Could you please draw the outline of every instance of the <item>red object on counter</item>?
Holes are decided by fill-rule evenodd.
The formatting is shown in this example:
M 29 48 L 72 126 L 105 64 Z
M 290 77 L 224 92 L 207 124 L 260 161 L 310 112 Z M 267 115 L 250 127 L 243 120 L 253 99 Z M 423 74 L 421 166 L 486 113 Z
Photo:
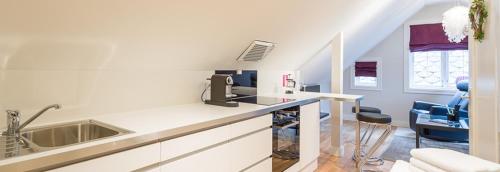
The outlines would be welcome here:
M 288 78 L 288 75 L 283 75 L 282 78 L 282 86 L 285 87 L 286 87 L 286 83 Z

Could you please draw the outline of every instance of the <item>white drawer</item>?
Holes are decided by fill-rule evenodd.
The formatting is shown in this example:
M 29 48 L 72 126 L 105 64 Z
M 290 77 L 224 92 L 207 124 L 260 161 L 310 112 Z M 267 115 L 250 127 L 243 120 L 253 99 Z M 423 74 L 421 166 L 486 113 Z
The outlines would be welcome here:
M 164 162 L 161 166 L 161 172 L 195 171 L 220 172 L 231 172 L 240 171 L 251 166 L 260 161 L 271 156 L 272 152 L 272 128 L 252 134 L 245 137 L 204 150 L 180 159 L 173 159 L 176 161 L 168 162 Z M 255 169 L 266 168 L 267 164 L 258 164 L 249 169 Z
M 172 162 L 169 162 L 160 166 L 162 172 L 205 172 L 203 171 L 210 172 L 232 172 L 228 168 L 229 164 L 227 160 L 235 157 L 226 156 L 229 154 L 229 147 L 224 144 L 216 147 L 211 148 L 176 160 Z
M 169 160 L 169 159 L 188 153 L 207 147 L 213 145 L 227 141 L 228 139 L 229 126 L 224 126 L 216 128 L 196 133 L 169 140 L 161 142 L 161 161 Z
M 271 156 L 272 154 L 272 130 L 273 129 L 269 128 L 264 130 L 232 141 L 228 143 L 229 148 L 230 146 L 230 151 L 228 156 L 228 160 L 230 165 L 230 171 L 240 171 L 251 166 L 260 161 Z
M 272 158 L 270 157 L 256 165 L 244 171 L 245 172 L 272 172 Z
M 51 170 L 53 172 L 79 172 L 100 171 L 115 172 L 127 171 L 131 171 L 155 164 L 160 161 L 160 145 L 161 144 L 157 143 L 129 150 L 90 160 L 67 166 Z
M 173 139 L 161 142 L 161 161 L 169 160 L 170 159 L 188 153 L 210 146 L 227 141 L 232 138 L 247 134 L 272 125 L 272 114 L 267 115 L 232 124 L 196 133 Z
M 259 130 L 266 127 L 271 127 L 272 125 L 272 114 L 268 114 L 263 116 L 243 121 L 229 125 L 230 129 L 229 136 L 230 139 L 243 135 Z

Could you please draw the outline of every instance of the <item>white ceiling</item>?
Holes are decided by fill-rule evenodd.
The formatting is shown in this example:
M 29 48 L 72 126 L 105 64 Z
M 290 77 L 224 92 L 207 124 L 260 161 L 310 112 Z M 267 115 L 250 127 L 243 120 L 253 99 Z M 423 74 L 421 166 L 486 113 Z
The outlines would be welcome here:
M 0 1 L 0 59 L 10 57 L 9 64 L 0 65 L 0 68 L 19 69 L 29 69 L 35 67 L 50 69 L 56 66 L 80 65 L 74 61 L 86 61 L 94 59 L 107 62 L 98 68 L 158 68 L 203 70 L 207 69 L 230 68 L 273 69 L 296 70 L 318 53 L 339 32 L 345 32 L 346 60 L 347 64 L 367 51 L 391 32 L 409 16 L 420 9 L 427 0 L 258 0 L 246 1 L 224 0 L 201 1 L 197 0 L 146 0 L 142 1 L 130 0 L 93 0 L 81 1 L 52 0 L 48 1 Z M 236 61 L 237 56 L 255 39 L 274 42 L 278 45 L 268 57 L 257 63 Z M 70 56 L 71 60 L 66 56 L 81 52 L 86 52 Z M 84 54 L 89 54 L 94 57 L 88 57 Z M 106 59 L 98 59 L 106 55 Z M 38 63 L 33 65 L 33 59 Z
M 0 66 L 9 69 L 30 69 L 37 67 L 52 69 L 54 65 L 61 66 L 77 65 L 73 61 L 86 61 L 85 55 L 66 56 L 80 52 L 93 55 L 98 60 L 107 62 L 99 68 L 161 68 L 199 70 L 223 68 L 296 69 L 307 60 L 332 38 L 334 34 L 357 20 L 361 9 L 369 9 L 374 6 L 378 6 L 378 1 L 364 0 L 255 0 L 248 1 L 222 0 L 201 1 L 197 0 L 146 0 L 142 1 L 132 0 L 91 0 L 81 1 L 51 0 L 49 1 L 0 1 L 0 54 L 0 61 L 7 61 L 1 58 L 9 57 L 8 64 Z M 256 39 L 277 43 L 277 48 L 265 59 L 259 63 L 237 62 L 236 59 L 249 44 Z M 32 64 L 33 60 L 40 61 L 36 66 Z M 101 60 L 102 56 L 107 56 L 105 60 Z

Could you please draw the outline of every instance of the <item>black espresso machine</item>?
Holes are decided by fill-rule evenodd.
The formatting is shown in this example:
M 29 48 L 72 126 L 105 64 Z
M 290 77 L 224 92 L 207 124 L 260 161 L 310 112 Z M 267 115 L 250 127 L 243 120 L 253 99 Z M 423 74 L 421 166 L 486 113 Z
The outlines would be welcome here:
M 231 98 L 234 95 L 231 93 L 233 82 L 233 80 L 231 76 L 226 74 L 215 74 L 210 78 L 211 84 L 210 95 L 210 99 L 205 101 L 206 104 L 216 105 L 220 106 L 231 107 L 238 107 L 239 103 L 235 101 L 232 101 Z

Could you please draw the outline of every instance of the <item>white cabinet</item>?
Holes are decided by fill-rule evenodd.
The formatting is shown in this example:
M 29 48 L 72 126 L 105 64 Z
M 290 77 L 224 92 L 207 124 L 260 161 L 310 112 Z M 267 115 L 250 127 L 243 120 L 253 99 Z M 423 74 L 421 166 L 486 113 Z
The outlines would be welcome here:
M 243 170 L 268 157 L 272 154 L 272 129 L 269 129 L 249 135 L 240 139 L 217 145 L 208 149 L 201 150 L 172 161 L 163 162 L 161 166 L 161 172 L 195 171 L 220 172 L 234 172 Z
M 229 140 L 264 128 L 272 126 L 272 115 L 268 114 L 263 116 L 246 120 L 236 123 L 200 132 L 177 138 L 165 141 L 161 143 L 161 161 L 165 161 L 182 155 L 214 145 L 229 141 Z
M 271 172 L 272 170 L 272 158 L 270 157 L 252 167 L 246 170 L 243 171 L 245 172 Z
M 320 153 L 320 111 L 319 102 L 308 104 L 300 107 L 300 134 L 301 132 L 300 139 L 300 161 L 306 165 L 310 163 L 318 158 Z
M 229 154 L 230 147 L 223 145 L 219 145 L 206 150 L 199 151 L 185 157 L 180 157 L 180 159 L 175 160 L 175 158 L 173 162 L 164 162 L 165 164 L 161 166 L 161 172 L 180 172 L 184 171 L 189 172 L 205 171 L 210 172 L 229 172 L 229 162 L 226 161 L 231 157 L 224 156 Z
M 246 170 L 251 171 L 272 171 L 272 167 L 269 158 L 272 154 L 272 115 L 268 114 L 263 116 L 242 121 L 232 124 L 215 128 L 169 140 L 121 152 L 71 165 L 52 170 L 56 172 L 76 172 L 99 171 L 132 171 L 137 170 L 151 172 L 205 171 L 230 172 Z
M 157 143 L 121 152 L 98 158 L 93 159 L 75 164 L 51 170 L 53 172 L 79 172 L 100 171 L 115 172 L 127 171 L 131 171 L 142 168 L 147 166 L 154 165 L 160 160 L 160 145 L 161 144 Z
M 161 142 L 161 161 L 165 161 L 183 155 L 191 153 L 194 151 L 198 150 L 214 145 L 225 142 L 229 139 L 228 135 L 230 130 L 229 126 L 224 126 L 192 134 L 177 138 Z
M 230 171 L 240 171 L 249 167 L 271 156 L 272 154 L 272 128 L 269 128 L 262 131 L 244 137 L 236 140 L 234 140 L 228 143 L 229 150 L 229 154 L 226 154 L 227 158 L 229 162 Z
M 240 171 L 250 167 L 272 155 L 272 115 L 268 114 L 260 117 L 255 118 L 193 134 L 170 140 L 165 141 L 161 143 L 161 160 L 160 165 L 161 172 L 188 171 L 208 171 L 227 172 Z
M 314 171 L 317 167 L 317 158 L 319 157 L 320 151 L 320 113 L 319 102 L 308 104 L 300 107 L 300 158 L 299 162 L 295 164 L 286 170 L 286 172 L 299 172 L 297 171 L 305 172 Z
M 268 114 L 263 116 L 243 121 L 229 125 L 229 138 L 232 139 L 236 137 L 244 135 L 261 129 L 272 126 L 272 114 Z

